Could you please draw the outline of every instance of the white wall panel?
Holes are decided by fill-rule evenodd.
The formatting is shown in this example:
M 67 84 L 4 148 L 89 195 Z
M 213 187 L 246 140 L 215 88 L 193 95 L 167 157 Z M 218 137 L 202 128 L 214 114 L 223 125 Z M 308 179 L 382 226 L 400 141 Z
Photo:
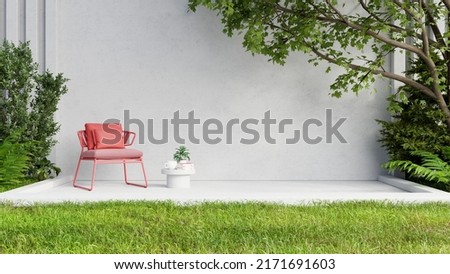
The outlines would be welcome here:
M 2 40 L 2 42 L 5 38 L 6 32 L 6 0 L 0 0 L 0 40 Z
M 57 53 L 58 55 L 57 48 L 57 0 L 45 0 L 45 65 L 46 69 L 48 69 L 53 72 L 57 72 Z
M 19 41 L 19 4 L 18 0 L 5 0 L 5 12 L 6 10 L 5 17 L 5 38 L 15 43 Z

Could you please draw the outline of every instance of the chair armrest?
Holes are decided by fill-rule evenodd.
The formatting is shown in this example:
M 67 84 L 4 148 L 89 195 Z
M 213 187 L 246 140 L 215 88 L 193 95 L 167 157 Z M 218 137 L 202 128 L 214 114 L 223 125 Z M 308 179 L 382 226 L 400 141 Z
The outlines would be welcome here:
M 123 131 L 124 133 L 124 144 L 125 146 L 129 146 L 133 145 L 134 141 L 135 141 L 136 135 L 134 132 L 128 131 Z
M 84 148 L 88 146 L 87 144 L 86 137 L 86 131 L 84 130 L 79 130 L 77 133 L 77 134 L 79 141 L 81 147 Z

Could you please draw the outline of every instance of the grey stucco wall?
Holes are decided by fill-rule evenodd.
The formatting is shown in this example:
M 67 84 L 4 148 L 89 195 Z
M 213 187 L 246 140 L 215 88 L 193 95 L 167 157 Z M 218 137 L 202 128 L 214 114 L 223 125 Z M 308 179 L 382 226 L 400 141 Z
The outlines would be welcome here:
M 261 56 L 252 56 L 242 48 L 240 37 L 228 38 L 222 33 L 220 21 L 214 12 L 201 9 L 195 14 L 187 12 L 187 1 L 175 0 L 59 0 L 47 16 L 53 18 L 55 43 L 51 58 L 56 62 L 55 68 L 69 78 L 69 93 L 62 98 L 57 118 L 62 123 L 54 158 L 66 174 L 72 174 L 80 151 L 75 131 L 82 128 L 85 122 L 100 122 L 112 118 L 123 120 L 125 110 L 129 110 L 132 118 L 141 119 L 145 124 L 148 119 L 155 119 L 156 138 L 161 136 L 161 119 L 170 119 L 178 109 L 182 118 L 187 118 L 188 112 L 195 110 L 195 116 L 203 122 L 210 118 L 215 118 L 225 123 L 231 119 L 263 118 L 266 111 L 270 110 L 272 117 L 278 120 L 292 118 L 295 125 L 286 127 L 288 133 L 279 133 L 274 125 L 272 135 L 278 144 L 264 142 L 262 124 L 254 126 L 262 136 L 258 143 L 251 145 L 240 144 L 239 139 L 249 137 L 236 127 L 232 145 L 224 141 L 218 144 L 208 144 L 201 140 L 199 144 L 186 143 L 197 169 L 195 180 L 374 180 L 381 173 L 380 165 L 386 158 L 377 141 L 378 127 L 374 119 L 386 119 L 385 96 L 388 91 L 386 83 L 377 81 L 378 93 L 365 92 L 357 96 L 349 94 L 340 99 L 330 98 L 329 86 L 339 70 L 325 75 L 323 66 L 315 67 L 307 63 L 307 56 L 295 54 L 289 57 L 285 66 L 274 65 Z M 285 139 L 292 137 L 292 129 L 302 129 L 302 122 L 312 117 L 325 121 L 325 109 L 333 109 L 333 122 L 342 117 L 348 118 L 339 130 L 349 143 L 341 144 L 333 137 L 333 143 L 306 144 L 302 139 L 298 144 L 285 144 Z M 156 145 L 147 141 L 134 147 L 144 151 L 147 171 L 151 180 L 165 178 L 159 173 L 163 162 L 169 159 L 178 145 L 173 139 L 173 131 L 169 125 L 169 143 Z M 101 166 L 98 172 L 99 179 L 119 179 L 122 169 L 113 166 Z M 324 129 L 311 126 L 310 137 L 325 136 Z M 197 137 L 201 136 L 201 126 L 195 126 Z M 87 178 L 90 170 L 85 169 L 81 176 Z M 180 134 L 187 137 L 185 126 Z

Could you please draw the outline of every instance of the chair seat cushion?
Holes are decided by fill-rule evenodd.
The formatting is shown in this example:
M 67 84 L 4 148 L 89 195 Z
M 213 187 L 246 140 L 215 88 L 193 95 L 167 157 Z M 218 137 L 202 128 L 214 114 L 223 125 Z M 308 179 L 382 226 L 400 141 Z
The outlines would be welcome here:
M 88 150 L 81 153 L 81 157 L 85 159 L 100 159 L 107 160 L 134 159 L 142 157 L 143 153 L 139 150 L 126 148 L 127 149 L 98 149 Z

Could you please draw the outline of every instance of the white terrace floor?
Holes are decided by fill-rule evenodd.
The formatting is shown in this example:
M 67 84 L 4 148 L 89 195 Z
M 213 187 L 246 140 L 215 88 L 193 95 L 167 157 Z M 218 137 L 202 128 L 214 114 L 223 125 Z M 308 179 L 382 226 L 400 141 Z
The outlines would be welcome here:
M 0 193 L 0 201 L 7 201 L 19 204 L 28 204 L 36 202 L 58 202 L 69 201 L 74 202 L 120 200 L 168 200 L 183 203 L 211 201 L 255 201 L 291 204 L 301 204 L 319 201 L 339 201 L 370 200 L 404 202 L 420 202 L 437 201 L 450 202 L 450 194 L 389 176 L 380 176 L 378 181 L 191 181 L 191 188 L 183 189 L 166 188 L 166 181 L 152 181 L 147 189 L 127 185 L 118 181 L 97 181 L 93 192 L 72 187 L 69 177 L 45 181 L 7 192 Z

